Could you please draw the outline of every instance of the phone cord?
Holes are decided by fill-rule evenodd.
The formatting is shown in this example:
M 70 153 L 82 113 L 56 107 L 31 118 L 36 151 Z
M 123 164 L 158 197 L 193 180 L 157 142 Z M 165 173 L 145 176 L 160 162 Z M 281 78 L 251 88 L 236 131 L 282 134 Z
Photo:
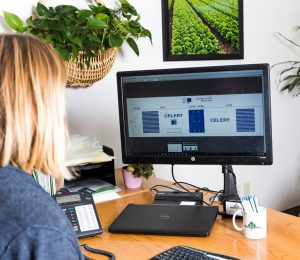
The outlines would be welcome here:
M 115 260 L 115 255 L 112 253 L 111 252 L 99 249 L 92 248 L 85 244 L 80 245 L 83 246 L 85 250 L 90 252 L 92 253 L 104 255 L 109 257 L 110 260 Z

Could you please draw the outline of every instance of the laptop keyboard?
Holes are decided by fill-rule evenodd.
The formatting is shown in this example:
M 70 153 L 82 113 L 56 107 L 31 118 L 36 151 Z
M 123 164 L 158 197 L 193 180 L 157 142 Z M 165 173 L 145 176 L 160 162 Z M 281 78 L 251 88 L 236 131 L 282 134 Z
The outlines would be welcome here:
M 225 255 L 217 254 L 201 250 L 198 249 L 185 246 L 178 246 L 171 248 L 157 255 L 150 259 L 151 260 L 181 260 L 237 260 L 239 259 L 235 258 Z

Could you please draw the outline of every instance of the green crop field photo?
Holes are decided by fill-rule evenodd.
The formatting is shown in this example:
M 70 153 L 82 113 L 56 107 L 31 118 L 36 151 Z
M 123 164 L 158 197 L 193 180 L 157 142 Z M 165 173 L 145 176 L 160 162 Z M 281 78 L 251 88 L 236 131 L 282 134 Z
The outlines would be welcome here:
M 207 54 L 207 59 L 220 57 L 221 59 L 232 58 L 242 58 L 243 54 L 242 35 L 242 0 L 163 0 L 163 13 L 165 30 L 164 42 L 165 46 L 164 50 L 166 54 L 174 59 L 181 56 L 187 59 L 191 56 L 198 58 L 205 58 Z

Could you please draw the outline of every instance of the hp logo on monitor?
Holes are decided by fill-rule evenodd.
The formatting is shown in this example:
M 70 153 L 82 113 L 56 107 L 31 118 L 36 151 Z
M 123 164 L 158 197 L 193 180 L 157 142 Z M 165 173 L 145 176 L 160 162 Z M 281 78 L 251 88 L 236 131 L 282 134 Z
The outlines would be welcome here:
M 195 157 L 191 157 L 191 161 L 193 162 L 197 159 Z

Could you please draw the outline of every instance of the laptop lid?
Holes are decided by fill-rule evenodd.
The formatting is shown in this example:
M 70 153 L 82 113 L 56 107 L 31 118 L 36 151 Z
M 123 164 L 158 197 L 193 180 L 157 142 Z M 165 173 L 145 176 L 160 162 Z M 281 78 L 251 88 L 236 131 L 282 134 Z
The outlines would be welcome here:
M 113 222 L 108 229 L 111 233 L 134 233 L 147 234 L 170 235 L 206 236 L 210 234 L 212 228 L 216 218 L 218 210 L 218 207 L 214 206 L 209 207 L 205 206 L 168 205 L 156 204 L 129 204 Z

